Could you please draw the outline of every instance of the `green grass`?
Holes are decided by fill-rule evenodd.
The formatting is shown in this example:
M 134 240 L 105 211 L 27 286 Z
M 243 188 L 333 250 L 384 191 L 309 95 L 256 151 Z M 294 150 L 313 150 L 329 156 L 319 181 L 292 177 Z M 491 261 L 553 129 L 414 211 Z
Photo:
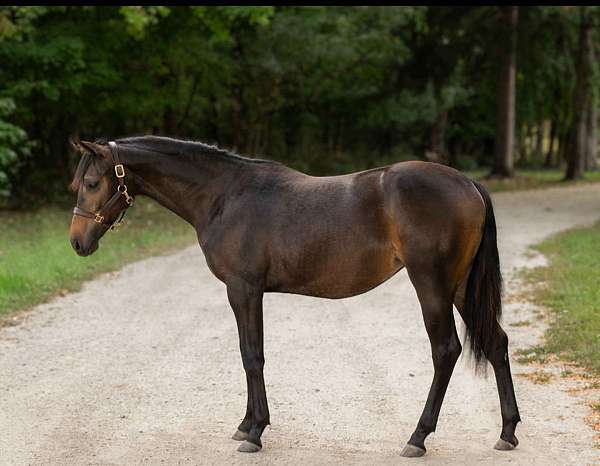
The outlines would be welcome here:
M 591 227 L 576 229 L 554 236 L 536 247 L 549 258 L 549 266 L 535 269 L 527 273 L 528 279 L 547 284 L 537 292 L 536 298 L 553 312 L 553 321 L 546 335 L 544 350 L 557 354 L 561 357 L 574 361 L 600 375 L 600 222 Z
M 60 292 L 76 290 L 84 280 L 90 279 L 99 273 L 117 269 L 127 262 L 168 251 L 196 241 L 193 228 L 165 209 L 148 200 L 141 199 L 128 214 L 125 223 L 117 233 L 108 232 L 101 241 L 99 250 L 93 256 L 82 258 L 76 255 L 69 244 L 70 211 L 56 207 L 47 207 L 32 213 L 20 213 L 0 211 L 0 319 L 10 313 L 45 301 Z
M 480 169 L 465 171 L 466 176 L 479 180 L 492 192 L 515 190 L 536 189 L 559 185 L 570 185 L 591 182 L 600 182 L 600 171 L 586 172 L 583 180 L 572 182 L 563 182 L 564 170 L 554 169 L 517 169 L 514 177 L 510 179 L 484 179 L 489 173 L 489 169 Z
M 514 351 L 514 355 L 517 357 L 517 361 L 523 364 L 535 363 L 544 364 L 548 359 L 548 351 L 545 347 L 541 346 L 535 346 L 530 348 L 522 349 L 518 349 Z

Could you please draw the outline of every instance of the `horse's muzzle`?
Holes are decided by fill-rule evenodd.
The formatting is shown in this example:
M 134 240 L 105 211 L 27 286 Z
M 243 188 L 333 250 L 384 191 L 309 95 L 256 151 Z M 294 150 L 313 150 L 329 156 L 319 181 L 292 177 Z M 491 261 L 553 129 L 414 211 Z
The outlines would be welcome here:
M 94 253 L 98 248 L 98 241 L 95 241 L 88 245 L 85 245 L 78 237 L 74 236 L 75 237 L 71 237 L 70 242 L 74 250 L 79 256 L 84 257 L 88 256 Z

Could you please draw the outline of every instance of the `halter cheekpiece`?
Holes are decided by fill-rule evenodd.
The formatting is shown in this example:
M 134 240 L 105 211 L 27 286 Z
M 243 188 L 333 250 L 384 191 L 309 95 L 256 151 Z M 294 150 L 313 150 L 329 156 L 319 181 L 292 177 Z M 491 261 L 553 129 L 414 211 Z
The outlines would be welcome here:
M 97 212 L 93 213 L 76 206 L 73 211 L 74 215 L 86 218 L 91 219 L 95 222 L 100 224 L 109 229 L 113 230 L 120 225 L 128 208 L 134 204 L 134 197 L 129 194 L 125 182 L 125 170 L 124 166 L 120 161 L 117 144 L 113 141 L 109 141 L 108 144 L 114 166 L 114 170 L 118 183 L 117 190 L 107 202 Z M 112 223 L 105 222 L 107 211 L 123 196 L 127 205 L 121 211 L 116 220 Z

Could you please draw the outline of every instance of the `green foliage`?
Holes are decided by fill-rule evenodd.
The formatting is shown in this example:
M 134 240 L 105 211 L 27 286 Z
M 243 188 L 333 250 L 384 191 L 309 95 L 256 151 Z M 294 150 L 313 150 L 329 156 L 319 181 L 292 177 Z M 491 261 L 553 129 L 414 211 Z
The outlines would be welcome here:
M 192 14 L 197 18 L 208 28 L 212 35 L 211 40 L 216 41 L 228 41 L 232 39 L 231 31 L 236 27 L 247 25 L 250 26 L 267 26 L 274 13 L 274 7 L 270 6 L 250 7 L 232 7 L 217 8 L 208 6 L 191 6 Z
M 137 39 L 143 39 L 147 28 L 151 25 L 157 24 L 160 18 L 168 15 L 170 11 L 168 7 L 162 6 L 121 6 L 119 11 L 125 20 L 127 32 Z
M 422 158 L 433 143 L 433 133 L 440 121 L 447 121 L 442 136 L 451 165 L 470 167 L 489 164 L 493 150 L 498 59 L 502 46 L 498 7 L 446 7 L 144 6 L 33 6 L 29 7 L 0 7 L 0 98 L 15 105 L 1 114 L 3 155 L 0 170 L 4 175 L 3 193 L 11 192 L 12 199 L 45 198 L 52 192 L 64 193 L 76 158 L 68 153 L 67 140 L 72 135 L 90 138 L 153 133 L 193 138 L 220 144 L 243 153 L 276 158 L 316 175 L 362 169 L 407 158 Z M 577 7 L 520 7 L 517 91 L 517 126 L 523 142 L 527 131 L 545 120 L 557 121 L 563 134 L 571 122 L 575 48 L 577 44 Z M 31 155 L 27 156 L 20 128 L 26 132 Z M 592 88 L 598 89 L 600 81 L 595 73 Z
M 15 109 L 15 105 L 13 100 L 9 98 L 0 98 L 0 201 L 3 198 L 8 198 L 13 187 L 12 182 L 17 173 L 19 162 L 18 149 L 24 155 L 29 154 L 29 148 L 26 143 L 27 136 L 24 130 L 13 124 L 5 120 Z

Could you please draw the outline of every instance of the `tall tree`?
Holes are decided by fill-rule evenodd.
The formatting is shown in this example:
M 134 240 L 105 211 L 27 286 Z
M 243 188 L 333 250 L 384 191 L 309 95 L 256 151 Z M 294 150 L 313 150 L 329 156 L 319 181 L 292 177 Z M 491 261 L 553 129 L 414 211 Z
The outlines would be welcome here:
M 588 102 L 586 137 L 586 143 L 585 170 L 596 170 L 598 165 L 597 157 L 598 151 L 598 141 L 597 128 L 598 112 L 597 103 L 592 99 Z
M 598 151 L 598 130 L 597 126 L 598 120 L 598 87 L 596 81 L 596 87 L 590 90 L 587 115 L 586 161 L 585 166 L 586 170 L 596 170 L 598 163 L 597 159 Z M 598 77 L 598 70 L 596 60 L 595 42 L 592 39 L 590 53 L 591 63 L 596 65 L 595 73 L 592 73 L 592 77 L 597 81 Z
M 554 146 L 556 135 L 556 123 L 553 118 L 550 123 L 549 143 L 545 158 L 544 167 L 548 168 L 552 166 L 553 160 L 554 150 Z
M 492 175 L 503 177 L 513 177 L 514 169 L 513 155 L 515 138 L 515 97 L 516 63 L 518 12 L 518 6 L 500 7 L 502 20 L 506 25 L 507 42 L 508 46 L 503 52 L 502 61 L 498 76 L 497 91 L 497 115 L 495 145 L 495 158 Z
M 591 34 L 592 30 L 590 16 L 587 10 L 588 7 L 583 6 L 579 8 L 580 15 L 579 42 L 576 71 L 576 86 L 573 98 L 574 120 L 573 118 L 572 137 L 571 144 L 568 151 L 567 158 L 567 168 L 565 178 L 567 180 L 573 180 L 582 178 L 585 166 L 587 141 L 587 129 L 588 123 L 587 112 L 589 101 L 589 79 L 591 59 Z

